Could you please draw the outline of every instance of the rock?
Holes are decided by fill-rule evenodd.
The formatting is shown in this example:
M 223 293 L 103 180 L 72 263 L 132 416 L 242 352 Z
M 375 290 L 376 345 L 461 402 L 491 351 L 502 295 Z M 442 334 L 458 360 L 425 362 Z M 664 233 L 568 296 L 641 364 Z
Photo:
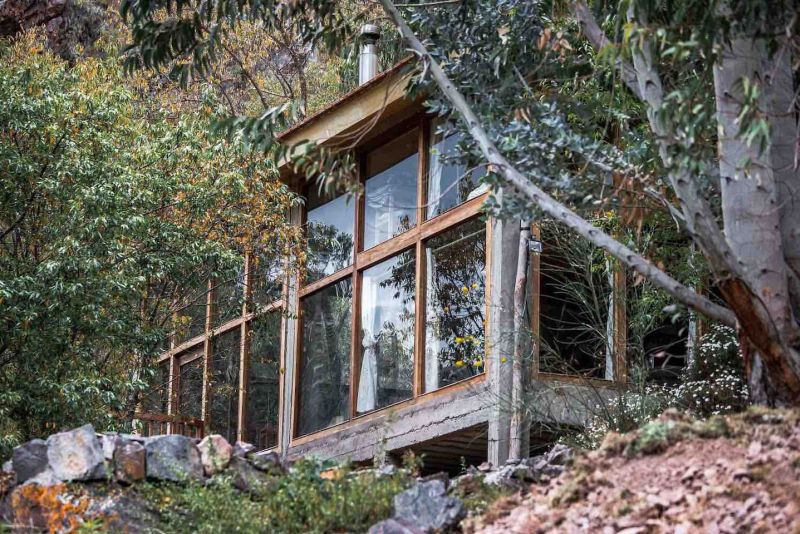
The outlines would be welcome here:
M 573 450 L 569 447 L 560 443 L 556 443 L 544 456 L 547 462 L 552 465 L 565 466 L 572 460 L 573 454 Z
M 62 480 L 49 468 L 26 480 L 22 485 L 38 485 L 47 487 L 57 485 L 62 483 Z
M 105 468 L 103 451 L 92 425 L 86 425 L 72 430 L 51 435 L 47 440 L 47 456 L 49 464 L 56 477 L 63 481 L 81 481 L 96 480 L 106 478 L 107 473 Z
M 13 470 L 16 474 L 18 483 L 22 483 L 31 478 L 44 471 L 48 468 L 47 451 L 47 445 L 45 441 L 40 439 L 35 439 L 13 448 L 12 463 Z
M 487 485 L 511 488 L 515 488 L 522 485 L 526 482 L 531 482 L 535 480 L 533 471 L 527 464 L 514 463 L 507 464 L 496 470 L 489 473 L 485 476 L 484 481 Z
M 256 447 L 252 444 L 241 441 L 236 441 L 233 448 L 233 455 L 235 456 L 244 457 L 256 451 Z
M 152 479 L 179 482 L 190 480 L 203 480 L 203 467 L 199 452 L 191 439 L 180 435 L 163 435 L 147 439 L 145 443 L 146 462 L 146 476 Z
M 420 532 L 427 533 L 445 529 L 456 525 L 466 512 L 460 500 L 446 495 L 445 486 L 443 480 L 431 480 L 424 482 L 420 482 L 394 497 L 394 519 L 410 525 Z
M 416 526 L 401 519 L 390 518 L 375 524 L 369 529 L 367 534 L 422 534 L 423 531 L 417 528 Z
M 398 473 L 398 468 L 394 464 L 390 463 L 386 463 L 379 467 L 377 471 L 380 476 L 393 476 Z
M 4 472 L 10 473 L 14 471 L 13 468 L 13 464 L 12 460 L 8 460 L 2 464 L 2 469 L 0 469 Z
M 207 436 L 201 440 L 198 446 L 204 471 L 208 477 L 221 472 L 226 468 L 232 457 L 233 448 L 225 438 L 218 434 L 213 434 Z
M 137 442 L 124 440 L 120 438 L 113 453 L 113 471 L 115 480 L 124 484 L 130 484 L 144 479 L 146 475 L 145 458 L 145 449 L 143 445 Z
M 263 453 L 253 454 L 247 458 L 253 466 L 261 471 L 269 473 L 282 473 L 284 470 L 279 453 L 273 451 Z
M 240 456 L 234 456 L 231 460 L 227 470 L 232 476 L 232 480 L 235 487 L 241 491 L 253 493 L 264 487 L 269 480 L 269 477 L 261 471 L 257 469 L 244 458 Z
M 118 443 L 121 438 L 119 434 L 111 432 L 107 433 L 102 433 L 97 435 L 100 441 L 104 459 L 108 462 L 112 462 L 114 451 Z

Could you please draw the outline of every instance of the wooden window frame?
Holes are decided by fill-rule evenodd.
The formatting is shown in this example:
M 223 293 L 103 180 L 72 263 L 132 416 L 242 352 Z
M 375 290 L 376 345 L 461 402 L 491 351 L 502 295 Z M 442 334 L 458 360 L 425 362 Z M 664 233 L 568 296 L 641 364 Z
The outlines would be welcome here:
M 600 387 L 613 387 L 627 384 L 627 336 L 626 283 L 625 268 L 617 261 L 613 260 L 614 276 L 614 282 L 612 290 L 614 296 L 612 328 L 613 328 L 612 342 L 614 353 L 614 374 L 613 379 L 607 379 L 592 377 L 587 377 L 576 374 L 568 374 L 545 372 L 540 371 L 540 344 L 538 340 L 540 332 L 541 263 L 541 253 L 530 253 L 529 269 L 528 274 L 531 290 L 528 306 L 531 311 L 530 322 L 533 341 L 533 360 L 531 368 L 532 380 L 537 381 L 566 382 L 575 382 Z M 541 228 L 538 224 L 534 223 L 530 225 L 532 238 L 542 242 Z
M 485 192 L 429 219 L 427 216 L 428 168 L 430 155 L 431 129 L 434 118 L 426 114 L 418 114 L 400 122 L 397 126 L 356 148 L 358 183 L 363 187 L 366 181 L 366 157 L 369 152 L 416 128 L 418 135 L 417 203 L 415 227 L 364 250 L 364 222 L 365 200 L 363 192 L 357 195 L 354 205 L 354 247 L 352 264 L 341 270 L 307 284 L 301 284 L 297 294 L 295 305 L 298 312 L 296 341 L 294 351 L 295 376 L 292 391 L 292 403 L 290 447 L 314 440 L 365 420 L 383 416 L 388 410 L 416 403 L 473 384 L 486 378 L 490 359 L 484 356 L 484 370 L 479 374 L 441 387 L 429 392 L 424 392 L 424 369 L 426 334 L 426 242 L 432 238 L 480 216 L 482 207 L 490 193 Z M 361 326 L 362 296 L 361 291 L 363 270 L 410 250 L 415 251 L 415 310 L 412 397 L 362 414 L 357 413 L 357 404 L 361 359 Z M 305 297 L 350 277 L 352 286 L 350 366 L 350 389 L 347 420 L 309 433 L 298 435 L 300 387 L 302 372 L 302 334 L 303 324 L 302 301 Z M 488 317 L 491 286 L 488 280 L 491 257 L 490 248 L 491 226 L 487 219 L 485 237 L 487 282 L 485 290 L 485 317 Z M 301 225 L 307 221 L 307 210 L 303 210 Z M 488 352 L 488 342 L 483 345 Z M 486 326 L 484 336 L 489 334 Z
M 210 365 L 214 349 L 214 341 L 222 335 L 238 329 L 240 333 L 239 360 L 239 379 L 237 425 L 236 440 L 243 440 L 245 436 L 247 409 L 247 389 L 250 358 L 249 336 L 252 322 L 262 316 L 273 312 L 285 310 L 286 297 L 288 290 L 288 277 L 284 276 L 280 297 L 267 305 L 257 313 L 249 307 L 253 289 L 252 268 L 253 264 L 252 255 L 248 252 L 244 257 L 244 287 L 243 302 L 240 314 L 217 326 L 213 326 L 214 307 L 216 306 L 216 292 L 212 281 L 208 282 L 205 329 L 204 333 L 177 344 L 172 336 L 170 340 L 170 349 L 161 354 L 157 360 L 157 365 L 168 360 L 170 368 L 170 377 L 167 393 L 167 416 L 179 415 L 180 366 L 200 358 L 204 358 L 203 389 L 201 405 L 202 420 L 207 431 L 210 424 Z M 285 339 L 286 317 L 282 312 L 280 331 L 279 369 L 285 369 Z M 280 416 L 284 400 L 283 389 L 283 372 L 279 377 L 279 398 L 278 437 L 281 433 L 283 422 Z M 175 432 L 173 423 L 169 422 L 167 426 L 167 433 Z M 275 445 L 263 450 L 280 450 L 280 442 Z

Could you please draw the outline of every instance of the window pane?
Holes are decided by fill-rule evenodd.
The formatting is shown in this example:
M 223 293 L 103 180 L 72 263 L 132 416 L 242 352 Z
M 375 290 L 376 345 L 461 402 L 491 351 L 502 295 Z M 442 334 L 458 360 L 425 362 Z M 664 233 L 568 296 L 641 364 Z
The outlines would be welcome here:
M 216 281 L 213 290 L 212 324 L 212 328 L 223 324 L 228 321 L 241 316 L 243 303 L 244 291 L 244 271 L 242 270 L 238 275 Z
M 211 361 L 211 372 L 209 388 L 210 400 L 210 418 L 209 425 L 211 432 L 222 435 L 231 443 L 236 442 L 238 425 L 239 371 L 241 331 L 238 327 L 214 339 Z
M 179 389 L 178 413 L 181 417 L 198 419 L 202 419 L 203 365 L 203 358 L 201 356 L 190 362 L 185 364 L 180 367 Z
M 207 288 L 197 290 L 190 298 L 187 305 L 178 312 L 178 324 L 176 330 L 176 342 L 177 344 L 205 333 L 207 294 L 208 296 Z
M 319 195 L 316 187 L 310 187 L 307 199 L 307 223 L 308 253 L 306 267 L 306 282 L 309 283 L 334 273 L 352 264 L 353 257 L 355 207 L 353 201 L 348 202 L 349 198 L 346 194 L 332 199 Z
M 170 364 L 168 359 L 155 366 L 154 374 L 151 378 L 146 392 L 142 400 L 142 408 L 145 413 L 149 413 L 166 414 L 168 401 L 170 376 L 169 371 Z
M 467 174 L 467 166 L 446 162 L 456 154 L 456 149 L 462 137 L 460 134 L 451 134 L 445 137 L 445 133 L 439 130 L 445 124 L 435 125 L 432 129 L 433 136 L 429 159 L 428 198 L 427 218 L 432 218 L 451 209 L 468 200 L 476 197 L 483 193 L 487 188 L 478 182 L 485 173 L 485 168 L 481 166 Z
M 252 286 L 251 295 L 251 300 L 248 304 L 249 311 L 253 311 L 258 312 L 260 307 L 268 305 L 281 298 L 283 289 L 284 279 L 284 258 L 256 254 L 251 260 L 251 268 L 250 277 Z
M 348 278 L 304 298 L 302 302 L 302 352 L 301 356 L 298 435 L 306 434 L 345 421 L 348 417 L 348 407 L 350 375 L 352 283 Z
M 540 260 L 540 298 L 539 367 L 542 372 L 565 374 L 578 374 L 590 377 L 603 378 L 605 374 L 606 360 L 612 358 L 612 330 L 610 308 L 613 283 L 612 264 L 601 250 L 562 225 L 547 221 L 541 225 L 542 249 Z
M 247 384 L 247 391 L 245 441 L 253 443 L 259 450 L 277 446 L 278 434 L 279 381 L 280 354 L 281 312 L 276 311 L 267 314 L 250 323 L 251 329 L 249 334 L 250 350 L 250 359 Z
M 426 242 L 427 280 L 425 372 L 425 392 L 430 391 L 481 373 L 484 369 L 485 295 L 485 223 L 477 218 L 439 235 Z
M 413 227 L 416 223 L 418 156 L 418 130 L 414 129 L 367 155 L 367 179 L 365 185 L 365 213 L 364 249 L 370 248 Z
M 415 272 L 415 256 L 413 251 L 408 251 L 363 271 L 361 323 L 362 333 L 361 362 L 358 391 L 357 412 L 362 413 L 387 406 L 412 397 L 413 388 L 414 308 Z

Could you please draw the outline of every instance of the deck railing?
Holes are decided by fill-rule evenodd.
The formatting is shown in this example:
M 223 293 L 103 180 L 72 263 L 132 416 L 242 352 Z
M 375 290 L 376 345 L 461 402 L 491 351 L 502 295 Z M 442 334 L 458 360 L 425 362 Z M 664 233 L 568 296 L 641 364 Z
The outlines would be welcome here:
M 203 420 L 163 414 L 149 413 L 138 413 L 135 418 L 142 423 L 142 436 L 151 436 L 167 434 L 177 434 L 195 438 L 202 438 L 204 434 L 204 425 Z

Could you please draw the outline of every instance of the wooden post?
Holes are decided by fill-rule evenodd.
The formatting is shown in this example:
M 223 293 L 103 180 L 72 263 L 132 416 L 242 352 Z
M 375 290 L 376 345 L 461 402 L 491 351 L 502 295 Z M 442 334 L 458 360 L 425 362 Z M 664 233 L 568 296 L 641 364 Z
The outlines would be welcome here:
M 285 298 L 283 342 L 282 383 L 279 422 L 280 433 L 279 438 L 279 448 L 283 457 L 287 455 L 292 436 L 295 411 L 295 381 L 297 356 L 297 349 L 299 345 L 299 293 L 300 275 L 299 271 L 293 264 L 294 259 L 287 262 L 287 276 L 286 289 L 284 294 Z M 302 213 L 300 207 L 293 207 L 289 216 L 291 224 L 301 225 Z
M 204 433 L 210 433 L 210 397 L 212 393 L 210 389 L 212 369 L 212 343 L 210 334 L 213 314 L 213 281 L 209 280 L 208 285 L 208 291 L 206 301 L 206 311 L 205 334 L 203 348 L 203 375 L 202 408 L 201 413 L 204 423 Z
M 510 431 L 509 459 L 520 459 L 527 456 L 530 430 L 526 415 L 525 397 L 528 380 L 527 365 L 527 325 L 525 324 L 528 271 L 529 245 L 531 235 L 530 224 L 526 221 L 521 221 L 517 258 L 517 266 L 515 279 L 513 300 L 514 318 L 514 350 L 512 368 L 512 389 Z
M 240 346 L 238 402 L 237 435 L 237 440 L 243 441 L 247 441 L 245 432 L 247 408 L 247 393 L 249 370 L 249 341 L 248 336 L 250 329 L 248 321 L 243 320 L 240 329 Z M 252 284 L 252 277 L 251 270 L 255 264 L 252 254 L 248 252 L 245 254 L 244 267 L 244 274 L 243 301 L 241 312 L 243 318 L 247 316 L 249 310 L 247 304 L 251 296 Z

